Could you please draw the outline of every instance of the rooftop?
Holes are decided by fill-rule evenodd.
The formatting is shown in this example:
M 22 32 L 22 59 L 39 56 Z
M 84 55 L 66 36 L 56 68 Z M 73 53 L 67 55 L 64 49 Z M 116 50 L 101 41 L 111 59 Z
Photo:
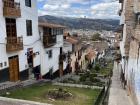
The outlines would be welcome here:
M 43 27 L 56 28 L 66 28 L 66 27 L 58 24 L 54 24 L 46 22 L 41 23 L 43 22 L 39 22 L 39 26 Z

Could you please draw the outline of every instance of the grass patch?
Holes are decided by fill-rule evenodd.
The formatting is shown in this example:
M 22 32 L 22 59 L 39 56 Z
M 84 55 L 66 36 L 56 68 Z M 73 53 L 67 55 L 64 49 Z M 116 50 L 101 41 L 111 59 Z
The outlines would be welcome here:
M 92 73 L 97 73 L 102 75 L 107 76 L 111 75 L 113 68 L 113 64 L 112 63 L 108 63 L 106 67 L 100 67 L 100 68 L 97 72 L 97 70 L 94 69 L 96 68 L 92 68 L 92 71 L 91 69 Z
M 44 84 L 42 85 L 34 85 L 30 87 L 18 89 L 15 91 L 10 92 L 10 94 L 8 95 L 2 95 L 5 97 L 20 99 L 35 101 L 40 102 L 47 103 L 55 105 L 93 105 L 94 102 L 97 98 L 101 90 L 99 89 L 93 89 L 95 90 L 91 89 L 79 88 L 66 87 L 56 86 L 49 84 Z M 58 88 L 62 88 L 67 90 L 73 94 L 74 98 L 70 98 L 69 100 L 65 100 L 61 99 L 57 100 L 51 100 L 48 98 L 44 97 L 44 93 L 48 92 L 51 89 L 55 89 Z

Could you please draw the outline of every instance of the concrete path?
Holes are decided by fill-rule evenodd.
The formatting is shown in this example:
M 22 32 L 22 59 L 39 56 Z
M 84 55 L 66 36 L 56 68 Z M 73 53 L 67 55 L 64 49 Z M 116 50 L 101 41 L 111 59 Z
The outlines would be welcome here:
M 14 99 L 10 98 L 0 97 L 0 105 L 52 105 L 50 104 L 42 103 L 31 101 L 22 100 L 18 99 Z
M 132 101 L 128 95 L 127 94 L 126 90 L 123 89 L 120 81 L 120 79 L 119 75 L 120 77 L 119 70 L 117 70 L 117 65 L 115 61 L 114 66 L 113 75 L 112 80 L 112 84 L 110 90 L 109 100 L 109 104 L 107 105 L 134 105 L 132 102 Z

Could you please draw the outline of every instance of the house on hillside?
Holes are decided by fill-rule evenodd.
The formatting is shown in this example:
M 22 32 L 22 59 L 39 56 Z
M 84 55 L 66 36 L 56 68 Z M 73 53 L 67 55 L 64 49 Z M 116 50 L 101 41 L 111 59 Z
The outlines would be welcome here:
M 63 36 L 64 28 L 66 27 L 59 25 L 55 24 L 51 24 L 46 22 L 47 23 L 39 23 L 39 31 L 42 42 L 43 49 L 42 47 L 41 52 L 42 52 L 41 55 L 42 55 L 41 62 L 42 65 L 41 66 L 42 68 L 41 73 L 43 76 L 43 78 L 47 79 L 51 79 L 61 76 L 63 76 L 63 62 L 64 58 L 63 51 Z
M 40 66 L 41 68 L 40 55 L 40 48 L 41 44 L 40 37 L 38 33 L 38 21 L 37 4 L 37 0 L 0 0 L 0 27 L 1 25 L 0 32 L 0 43 L 1 41 L 0 48 L 0 82 L 10 81 L 15 82 L 21 80 L 25 80 L 31 78 L 33 78 L 40 75 L 41 71 Z
M 38 17 L 37 0 L 0 0 L 0 24 L 1 28 L 0 35 L 0 43 L 1 41 L 0 48 L 0 60 L 0 82 L 10 81 L 12 82 L 21 81 L 29 79 L 35 79 L 33 78 L 39 79 L 42 77 L 46 79 L 51 78 L 55 78 L 63 75 L 63 61 L 65 57 L 63 55 L 63 31 L 65 27 L 60 25 L 45 23 L 39 23 L 38 25 Z
M 84 66 L 85 62 L 85 52 L 84 54 L 85 48 L 84 50 L 81 42 L 79 38 L 79 41 L 77 37 L 70 36 L 70 34 L 67 35 L 65 35 L 64 42 L 64 46 L 63 50 L 66 54 L 68 52 L 70 53 L 70 57 L 69 58 L 70 62 L 68 63 L 65 62 L 65 65 L 70 65 L 71 71 L 74 72 L 79 72 L 83 69 L 85 69 L 85 64 Z M 69 66 L 65 66 L 67 70 L 67 68 Z
M 91 66 L 95 63 L 97 55 L 97 53 L 92 47 L 88 47 L 90 48 L 87 48 L 86 53 L 86 57 L 85 55 L 87 62 L 88 60 L 88 65 L 92 65 Z

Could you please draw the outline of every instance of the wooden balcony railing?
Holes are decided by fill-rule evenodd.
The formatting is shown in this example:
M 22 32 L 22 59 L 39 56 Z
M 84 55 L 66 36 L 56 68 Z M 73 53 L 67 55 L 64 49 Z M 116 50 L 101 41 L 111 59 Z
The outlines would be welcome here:
M 7 39 L 6 49 L 8 53 L 9 52 L 18 51 L 23 50 L 23 37 L 9 37 L 5 38 Z
M 13 2 L 9 0 L 3 0 L 3 16 L 12 18 L 16 18 L 21 17 L 21 14 L 20 3 Z
M 115 50 L 118 51 L 120 50 L 120 46 L 116 44 L 115 46 Z
M 117 51 L 114 56 L 114 60 L 118 62 L 122 59 L 122 57 L 120 51 Z
M 56 35 L 44 35 L 43 38 L 43 43 L 45 48 L 51 47 L 52 46 L 56 44 Z

